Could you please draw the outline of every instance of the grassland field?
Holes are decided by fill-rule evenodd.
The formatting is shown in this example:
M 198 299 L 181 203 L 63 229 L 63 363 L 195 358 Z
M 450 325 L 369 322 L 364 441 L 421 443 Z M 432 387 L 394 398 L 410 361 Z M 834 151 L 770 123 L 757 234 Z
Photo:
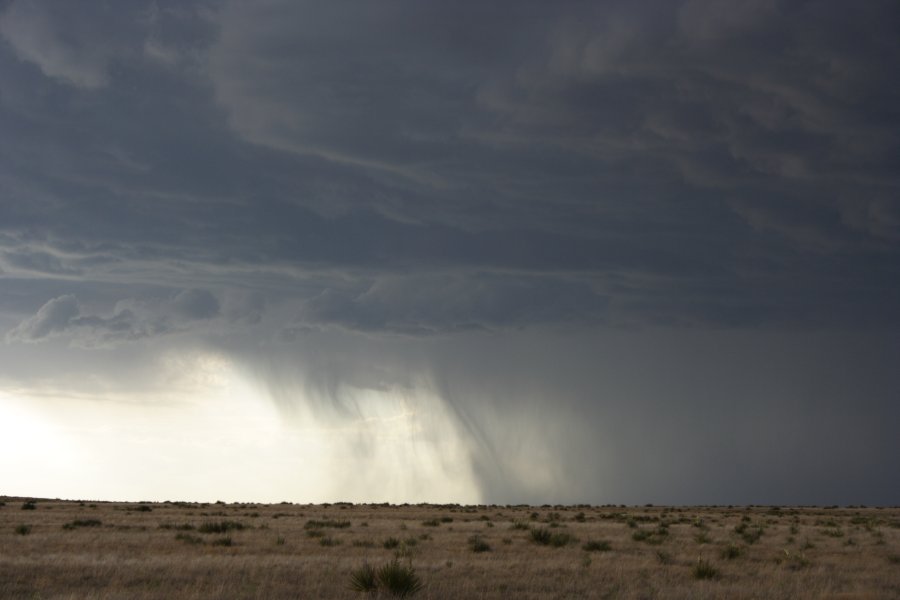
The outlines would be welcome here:
M 410 597 L 434 599 L 563 598 L 672 599 L 900 599 L 900 508 L 824 507 L 503 506 L 330 504 L 135 503 L 36 499 L 0 496 L 0 599 L 266 599 L 391 597 L 395 589 L 379 584 L 371 593 L 351 589 L 366 564 L 377 570 L 393 563 L 412 573 L 422 587 Z

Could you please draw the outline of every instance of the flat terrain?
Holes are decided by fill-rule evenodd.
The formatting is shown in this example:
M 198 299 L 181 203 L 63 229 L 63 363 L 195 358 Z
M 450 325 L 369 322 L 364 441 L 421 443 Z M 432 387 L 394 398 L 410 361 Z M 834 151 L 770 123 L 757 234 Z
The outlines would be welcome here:
M 0 497 L 0 598 L 119 598 L 136 599 L 159 598 L 366 598 L 350 588 L 351 575 L 367 563 L 377 568 L 397 558 L 402 566 L 412 566 L 423 585 L 415 598 L 792 598 L 900 598 L 900 508 L 687 507 L 561 506 L 353 505 L 137 503 L 86 502 Z

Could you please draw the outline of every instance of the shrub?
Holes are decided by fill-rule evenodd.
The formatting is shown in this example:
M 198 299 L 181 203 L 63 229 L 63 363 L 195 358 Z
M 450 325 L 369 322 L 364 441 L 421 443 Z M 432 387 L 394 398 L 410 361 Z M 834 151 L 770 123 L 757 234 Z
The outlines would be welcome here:
M 575 537 L 565 532 L 558 532 L 554 533 L 545 528 L 539 527 L 531 528 L 530 536 L 532 541 L 540 545 L 548 545 L 554 547 L 561 547 L 578 541 Z
M 753 544 L 758 541 L 761 536 L 763 531 L 761 527 L 758 527 L 752 530 L 746 529 L 742 532 L 742 539 L 748 544 Z
M 529 525 L 525 522 L 517 520 L 511 524 L 510 529 L 519 530 L 529 530 Z
M 611 546 L 609 542 L 604 540 L 591 540 L 587 542 L 582 546 L 582 550 L 589 552 L 605 552 L 611 550 Z
M 327 537 L 322 537 L 319 541 L 320 546 L 329 547 L 340 545 L 341 541 L 329 536 Z
M 186 531 L 191 531 L 196 528 L 192 525 L 187 523 L 181 524 L 175 524 L 166 523 L 158 525 L 158 528 L 167 530 Z
M 531 529 L 530 532 L 531 540 L 536 543 L 543 545 L 549 545 L 552 535 L 550 531 L 544 528 L 537 527 Z
M 734 544 L 731 544 L 722 550 L 721 555 L 722 559 L 731 560 L 738 558 L 745 552 L 743 548 Z
M 706 562 L 701 557 L 693 568 L 693 576 L 697 579 L 712 579 L 718 576 L 718 570 L 707 561 Z
M 333 528 L 349 528 L 352 523 L 348 520 L 333 520 L 329 519 L 327 520 L 308 520 L 304 526 L 304 529 L 310 530 L 310 529 Z
M 440 522 L 436 519 L 432 519 L 430 520 L 426 520 L 422 521 L 422 525 L 425 526 L 431 527 L 435 527 L 439 526 Z
M 211 542 L 213 546 L 232 546 L 233 544 L 231 537 L 224 537 L 222 538 L 218 538 Z
M 386 549 L 392 549 L 397 548 L 400 544 L 400 540 L 393 537 L 388 537 L 383 543 L 383 547 Z
M 390 595 L 402 598 L 413 595 L 422 589 L 422 584 L 411 565 L 403 565 L 396 559 L 378 569 L 376 573 L 376 578 L 380 587 L 386 590 Z
M 67 530 L 71 530 L 76 528 L 89 527 L 98 527 L 102 525 L 102 521 L 95 519 L 86 519 L 84 520 L 74 520 L 70 522 L 63 525 L 63 529 Z
M 490 545 L 479 536 L 473 536 L 468 539 L 468 543 L 471 550 L 476 553 L 486 552 L 491 550 Z
M 236 521 L 221 521 L 219 522 L 205 522 L 198 527 L 197 531 L 200 533 L 225 533 L 231 530 L 241 530 L 246 527 L 241 523 Z
M 36 508 L 36 502 L 33 500 L 29 500 L 25 502 L 24 502 L 21 507 L 22 510 L 35 510 Z
M 30 533 L 32 529 L 31 525 L 22 524 L 18 526 L 14 530 L 16 534 L 21 535 L 26 535 Z
M 351 572 L 349 588 L 354 591 L 373 594 L 377 591 L 378 581 L 377 583 L 376 570 L 370 564 L 364 563 L 361 567 Z

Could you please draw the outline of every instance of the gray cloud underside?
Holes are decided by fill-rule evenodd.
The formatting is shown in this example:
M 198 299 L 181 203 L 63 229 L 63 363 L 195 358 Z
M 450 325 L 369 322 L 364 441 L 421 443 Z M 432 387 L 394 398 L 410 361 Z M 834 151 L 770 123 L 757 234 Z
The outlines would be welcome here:
M 53 5 L 7 3 L 0 18 L 0 73 L 8 83 L 2 95 L 1 191 L 0 222 L 13 239 L 1 260 L 7 273 L 111 279 L 132 273 L 155 285 L 179 268 L 191 275 L 215 268 L 225 287 L 258 265 L 361 278 L 348 292 L 325 281 L 302 297 L 355 298 L 368 289 L 420 283 L 429 271 L 451 271 L 455 287 L 500 298 L 513 277 L 541 290 L 517 322 L 595 318 L 602 312 L 614 322 L 734 325 L 896 322 L 899 223 L 896 90 L 885 85 L 900 57 L 891 4 L 749 2 L 729 7 L 694 1 L 658 4 L 652 12 L 619 2 L 496 5 L 438 4 L 428 10 L 406 2 L 388 2 L 354 11 L 296 3 L 242 4 L 137 10 L 109 6 L 94 18 Z M 426 292 L 404 329 L 428 331 L 494 321 L 479 300 L 440 313 Z M 304 318 L 366 329 L 398 323 L 397 314 L 376 315 L 372 301 L 344 301 L 340 308 L 305 307 Z M 123 32 L 94 45 L 98 30 L 115 25 Z M 79 126 L 58 129 L 62 119 Z

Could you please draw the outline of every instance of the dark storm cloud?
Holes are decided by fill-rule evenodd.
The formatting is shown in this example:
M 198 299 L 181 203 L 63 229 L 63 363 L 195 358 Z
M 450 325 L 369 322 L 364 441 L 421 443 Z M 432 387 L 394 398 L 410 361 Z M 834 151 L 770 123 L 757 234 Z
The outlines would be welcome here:
M 705 490 L 749 489 L 765 475 L 700 484 L 705 469 L 733 459 L 751 471 L 776 462 L 776 451 L 792 452 L 801 470 L 847 418 L 872 497 L 897 497 L 871 483 L 897 449 L 880 427 L 893 413 L 884 390 L 895 384 L 885 358 L 900 322 L 900 89 L 893 83 L 900 63 L 900 9 L 895 2 L 682 1 L 630 2 L 420 2 L 397 0 L 358 4 L 307 2 L 121 2 L 98 5 L 12 0 L 0 3 L 0 319 L 8 348 L 77 352 L 207 345 L 226 349 L 276 382 L 293 369 L 333 396 L 343 383 L 369 389 L 414 388 L 416 375 L 429 381 L 480 447 L 475 466 L 490 497 L 541 496 L 549 486 L 523 487 L 504 455 L 523 451 L 517 432 L 540 438 L 542 422 L 566 445 L 539 447 L 575 486 L 580 453 L 630 454 L 648 474 L 632 487 L 635 501 L 675 471 Z M 793 378 L 767 362 L 757 389 L 750 374 L 772 344 Z M 758 430 L 781 415 L 776 398 L 789 402 L 800 394 L 782 431 L 764 435 Z M 873 397 L 865 415 L 851 411 L 854 380 Z M 816 384 L 818 372 L 837 370 L 843 359 L 848 378 L 830 387 Z M 667 357 L 682 358 L 671 396 L 663 380 Z M 627 466 L 598 465 L 615 485 L 628 486 Z M 787 467 L 778 467 L 778 490 L 797 491 Z M 725 448 L 714 457 L 702 455 L 704 435 Z M 804 429 L 818 407 L 832 416 L 818 418 L 819 434 Z M 583 494 L 597 498 L 599 477 L 584 480 Z M 635 440 L 659 439 L 645 457 Z M 815 353 L 818 345 L 839 347 L 827 358 Z M 807 481 L 832 492 L 823 474 Z M 767 436 L 768 448 L 752 448 L 754 436 Z M 655 420 L 660 413 L 675 424 L 670 432 Z M 847 336 L 872 342 L 845 347 Z
M 299 322 L 310 325 L 331 324 L 363 331 L 386 331 L 409 334 L 441 333 L 471 329 L 492 329 L 548 322 L 576 322 L 587 326 L 602 321 L 606 306 L 606 299 L 596 294 L 584 283 L 556 279 L 504 275 L 472 274 L 465 276 L 447 274 L 381 278 L 362 290 L 351 291 L 328 289 L 304 303 Z
M 109 6 L 97 14 L 49 4 L 10 2 L 2 12 L 4 122 L 10 126 L 0 183 L 10 201 L 0 210 L 10 232 L 40 243 L 7 254 L 7 264 L 40 272 L 77 274 L 86 267 L 65 261 L 62 251 L 91 235 L 96 260 L 144 261 L 145 272 L 167 273 L 170 260 L 189 270 L 201 265 L 274 265 L 343 271 L 412 269 L 470 271 L 474 294 L 494 269 L 520 271 L 525 279 L 559 271 L 610 299 L 614 319 L 631 323 L 644 317 L 619 311 L 639 306 L 667 321 L 759 324 L 784 321 L 778 304 L 816 299 L 833 287 L 885 290 L 879 316 L 890 320 L 896 272 L 883 266 L 897 259 L 898 208 L 896 89 L 886 85 L 900 56 L 891 4 L 788 3 L 767 1 L 736 3 L 668 2 L 638 7 L 629 3 L 420 4 L 396 1 L 355 8 L 299 3 Z M 822 317 L 826 323 L 854 322 L 871 310 L 869 293 Z M 361 313 L 344 321 L 372 325 L 396 320 L 356 301 Z M 856 266 L 838 281 L 827 272 L 833 257 Z M 425 330 L 465 316 L 439 315 L 429 306 Z M 820 275 L 798 287 L 794 274 L 808 265 Z M 533 312 L 544 322 L 555 304 Z M 614 278 L 630 279 L 627 287 L 608 287 Z M 58 119 L 80 124 L 62 133 Z M 703 294 L 693 281 L 712 282 Z M 734 314 L 720 321 L 716 309 Z

